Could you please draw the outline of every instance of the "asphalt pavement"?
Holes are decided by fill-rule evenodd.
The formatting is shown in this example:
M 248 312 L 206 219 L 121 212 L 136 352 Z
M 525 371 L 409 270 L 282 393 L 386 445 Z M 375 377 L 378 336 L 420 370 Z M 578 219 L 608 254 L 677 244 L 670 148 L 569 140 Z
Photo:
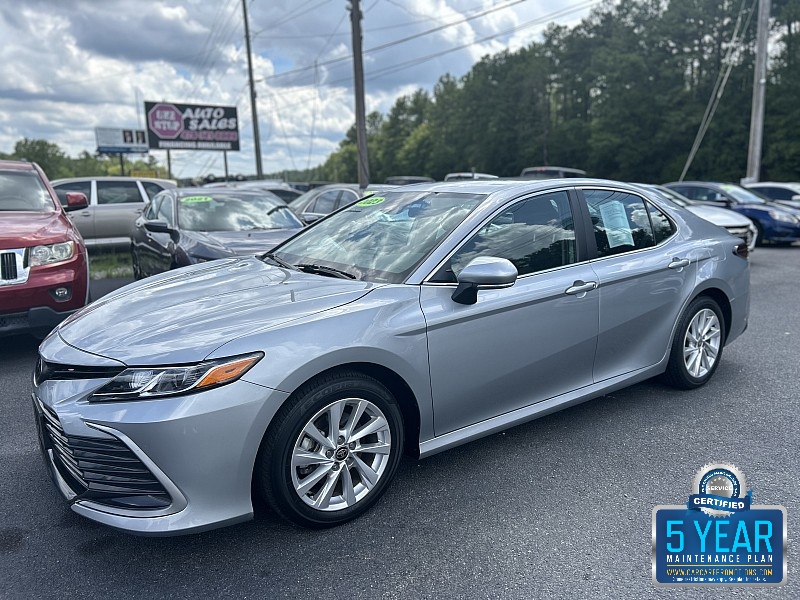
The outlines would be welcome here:
M 70 511 L 49 480 L 38 450 L 30 397 L 30 375 L 36 359 L 36 341 L 28 337 L 0 338 L 0 598 L 323 598 L 327 599 L 386 598 L 799 598 L 797 531 L 800 475 L 798 423 L 800 419 L 800 312 L 797 299 L 800 276 L 800 248 L 759 248 L 752 257 L 752 305 L 749 331 L 726 349 L 720 367 L 709 385 L 691 392 L 677 392 L 652 380 L 418 462 L 406 458 L 385 497 L 362 519 L 325 531 L 306 531 L 284 523 L 262 507 L 255 521 L 196 535 L 173 538 L 139 538 L 94 523 Z M 651 512 L 655 505 L 684 503 L 691 491 L 692 476 L 703 464 L 715 461 L 733 462 L 744 472 L 755 504 L 783 504 L 788 512 L 789 584 L 780 588 L 655 589 L 651 579 Z

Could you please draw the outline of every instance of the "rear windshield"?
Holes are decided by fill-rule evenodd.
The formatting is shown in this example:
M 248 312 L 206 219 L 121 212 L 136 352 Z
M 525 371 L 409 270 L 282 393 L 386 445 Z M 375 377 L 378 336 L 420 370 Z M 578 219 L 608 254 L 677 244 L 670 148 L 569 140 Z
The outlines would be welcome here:
M 30 171 L 2 170 L 0 174 L 0 211 L 46 212 L 55 211 L 56 207 L 47 189 L 36 172 Z

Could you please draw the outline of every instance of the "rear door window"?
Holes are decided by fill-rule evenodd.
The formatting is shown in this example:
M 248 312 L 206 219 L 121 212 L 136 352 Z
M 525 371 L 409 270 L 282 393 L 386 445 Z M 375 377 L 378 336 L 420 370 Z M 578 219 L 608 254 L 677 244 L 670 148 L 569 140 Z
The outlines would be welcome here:
M 642 198 L 633 194 L 612 190 L 600 190 L 584 189 L 584 193 L 591 218 L 597 247 L 598 257 L 604 257 L 654 246 L 655 240 L 647 209 Z
M 136 181 L 96 181 L 98 205 L 113 204 L 138 203 L 144 202 L 142 196 Z

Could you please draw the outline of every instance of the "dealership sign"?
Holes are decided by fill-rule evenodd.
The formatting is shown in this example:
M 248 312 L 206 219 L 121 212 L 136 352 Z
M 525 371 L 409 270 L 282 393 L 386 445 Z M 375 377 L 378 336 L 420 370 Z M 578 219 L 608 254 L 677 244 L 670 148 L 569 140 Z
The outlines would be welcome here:
M 98 153 L 144 153 L 148 152 L 148 146 L 145 131 L 141 129 L 126 129 L 106 127 L 97 127 L 95 130 Z
M 145 109 L 147 120 L 149 148 L 153 149 L 208 150 L 236 151 L 240 150 L 237 111 L 237 107 L 170 103 L 164 102 L 145 102 Z

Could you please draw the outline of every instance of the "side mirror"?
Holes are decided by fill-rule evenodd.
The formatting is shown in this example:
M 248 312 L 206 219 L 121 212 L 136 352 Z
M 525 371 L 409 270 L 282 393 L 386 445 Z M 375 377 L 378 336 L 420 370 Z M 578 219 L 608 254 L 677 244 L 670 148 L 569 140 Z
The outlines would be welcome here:
M 452 296 L 453 301 L 463 304 L 474 304 L 477 300 L 477 292 L 481 289 L 499 289 L 513 286 L 516 281 L 518 274 L 516 267 L 507 259 L 488 256 L 474 258 L 458 275 L 458 285 Z
M 321 218 L 321 215 L 309 213 L 310 214 L 303 214 L 301 218 L 302 221 L 307 224 L 311 224 L 315 222 Z
M 85 194 L 81 192 L 66 192 L 65 196 L 66 198 L 66 206 L 63 207 L 67 211 L 71 211 L 83 209 L 88 207 L 88 200 Z
M 159 233 L 166 233 L 170 234 L 173 230 L 165 221 L 157 220 L 150 220 L 144 222 L 144 227 L 149 231 Z
M 730 205 L 730 201 L 724 194 L 717 192 L 711 196 L 710 200 L 714 202 Z

